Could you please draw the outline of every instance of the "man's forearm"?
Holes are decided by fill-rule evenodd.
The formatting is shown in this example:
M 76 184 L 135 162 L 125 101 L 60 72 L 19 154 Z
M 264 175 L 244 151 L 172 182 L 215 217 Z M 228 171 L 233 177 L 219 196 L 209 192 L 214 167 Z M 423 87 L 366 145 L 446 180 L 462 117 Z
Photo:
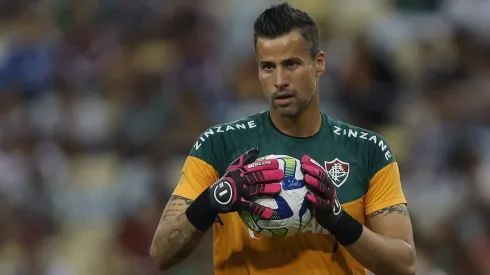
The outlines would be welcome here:
M 158 265 L 161 270 L 166 269 L 180 262 L 192 253 L 192 252 L 199 244 L 204 232 L 199 231 L 188 221 L 184 212 L 181 213 L 163 220 L 158 227 L 154 236 L 150 251 L 151 256 Z
M 360 263 L 365 267 L 378 275 L 390 274 L 391 275 L 413 275 L 415 272 L 415 255 L 414 248 L 406 242 L 400 239 L 384 236 L 376 233 L 364 226 L 361 237 L 353 244 L 346 247 L 350 254 Z
M 188 256 L 198 245 L 205 232 L 196 229 L 188 220 L 186 216 L 186 209 L 190 206 L 193 201 L 189 199 L 176 195 L 172 195 L 163 212 L 162 217 L 154 235 L 150 250 L 150 254 L 154 262 L 158 265 L 161 270 L 166 269 L 180 262 Z

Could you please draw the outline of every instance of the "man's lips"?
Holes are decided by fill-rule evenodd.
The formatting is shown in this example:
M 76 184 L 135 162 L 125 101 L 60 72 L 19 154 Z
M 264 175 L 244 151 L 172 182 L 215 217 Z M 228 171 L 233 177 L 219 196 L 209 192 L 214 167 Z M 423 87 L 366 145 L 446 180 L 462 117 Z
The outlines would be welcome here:
M 277 99 L 285 99 L 290 98 L 296 96 L 292 93 L 283 93 L 279 94 L 274 95 L 274 97 L 272 98 Z
M 291 104 L 292 101 L 294 100 L 295 96 L 293 93 L 282 93 L 280 94 L 275 94 L 273 98 L 277 105 L 281 106 L 285 106 Z

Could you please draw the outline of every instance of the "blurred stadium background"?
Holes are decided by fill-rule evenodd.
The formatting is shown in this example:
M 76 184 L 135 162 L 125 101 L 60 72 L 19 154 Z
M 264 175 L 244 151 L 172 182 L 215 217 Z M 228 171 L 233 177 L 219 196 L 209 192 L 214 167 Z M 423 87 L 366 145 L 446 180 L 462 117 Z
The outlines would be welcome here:
M 224 122 L 267 108 L 258 80 L 252 44 L 252 22 L 264 8 L 280 1 L 264 0 L 120 0 L 14 0 L 0 3 L 0 275 L 100 275 L 159 274 L 148 259 L 149 244 L 162 210 L 177 181 L 183 161 L 199 133 L 212 124 Z M 379 132 L 387 138 L 401 166 L 402 179 L 414 224 L 420 275 L 469 274 L 490 275 L 490 0 L 293 0 L 291 4 L 310 13 L 320 25 L 328 71 L 321 81 L 322 109 L 332 116 Z M 212 274 L 211 240 L 209 235 L 192 257 L 165 274 Z

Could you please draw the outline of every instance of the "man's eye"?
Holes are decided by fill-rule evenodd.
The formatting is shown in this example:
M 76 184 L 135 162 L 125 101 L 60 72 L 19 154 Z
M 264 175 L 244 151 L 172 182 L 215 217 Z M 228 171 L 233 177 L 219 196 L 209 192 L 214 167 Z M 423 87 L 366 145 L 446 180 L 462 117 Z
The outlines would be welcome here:
M 265 70 L 272 70 L 275 68 L 271 65 L 264 65 L 263 68 Z
M 292 68 L 296 67 L 298 64 L 297 62 L 289 62 L 285 65 L 287 65 L 287 67 Z

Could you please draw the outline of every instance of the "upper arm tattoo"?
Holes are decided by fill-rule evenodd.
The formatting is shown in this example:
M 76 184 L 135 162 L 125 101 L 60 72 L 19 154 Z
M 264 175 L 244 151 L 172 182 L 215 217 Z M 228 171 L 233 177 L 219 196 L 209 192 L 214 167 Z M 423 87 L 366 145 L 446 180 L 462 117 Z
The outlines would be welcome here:
M 175 195 L 172 195 L 169 200 L 164 210 L 161 218 L 160 223 L 161 224 L 167 219 L 170 217 L 179 215 L 185 211 L 193 201 L 193 200 L 179 196 Z
M 396 205 L 390 206 L 386 208 L 382 209 L 379 210 L 374 212 L 369 215 L 369 218 L 372 218 L 378 216 L 385 216 L 390 214 L 395 213 L 401 214 L 408 217 L 409 215 L 408 209 L 407 208 L 405 204 L 398 204 Z

